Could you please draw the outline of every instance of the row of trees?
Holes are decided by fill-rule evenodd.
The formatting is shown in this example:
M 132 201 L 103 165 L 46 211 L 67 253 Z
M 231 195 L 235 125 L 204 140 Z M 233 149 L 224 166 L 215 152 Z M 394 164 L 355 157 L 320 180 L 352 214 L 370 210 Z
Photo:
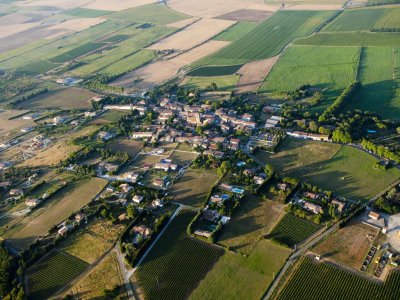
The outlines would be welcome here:
M 391 160 L 395 161 L 396 163 L 400 163 L 400 155 L 382 145 L 378 145 L 370 141 L 363 139 L 361 143 L 362 146 L 367 150 L 371 151 L 381 157 Z

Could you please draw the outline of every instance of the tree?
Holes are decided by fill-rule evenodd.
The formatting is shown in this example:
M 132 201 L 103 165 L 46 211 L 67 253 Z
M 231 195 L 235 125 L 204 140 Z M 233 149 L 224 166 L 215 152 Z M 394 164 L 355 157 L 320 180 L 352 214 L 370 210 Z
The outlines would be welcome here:
M 131 204 L 127 206 L 127 215 L 128 219 L 134 219 L 136 215 L 136 211 L 133 205 Z
M 311 121 L 309 124 L 309 129 L 314 132 L 318 131 L 318 125 L 315 121 Z
M 266 164 L 265 168 L 264 166 L 264 171 L 269 177 L 274 173 L 274 169 L 273 168 L 270 164 Z
M 229 163 L 226 161 L 225 161 L 221 163 L 220 167 L 218 167 L 217 171 L 217 175 L 221 178 L 229 171 L 230 167 Z

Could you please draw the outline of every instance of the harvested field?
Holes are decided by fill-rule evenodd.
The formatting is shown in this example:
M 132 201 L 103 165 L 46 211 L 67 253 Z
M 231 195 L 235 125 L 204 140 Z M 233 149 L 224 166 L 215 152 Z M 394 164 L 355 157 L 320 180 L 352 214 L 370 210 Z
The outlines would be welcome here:
M 133 164 L 132 165 L 137 168 L 141 168 L 146 164 L 153 164 L 158 162 L 165 157 L 155 155 L 139 154 L 133 162 Z
M 39 0 L 37 1 L 29 1 L 25 2 L 20 6 L 33 7 L 37 6 L 42 7 L 55 7 L 63 10 L 67 9 L 71 9 L 79 7 L 91 2 L 91 0 L 74 1 L 68 0 L 57 0 L 59 1 L 55 2 L 52 0 Z
M 0 39 L 14 35 L 32 28 L 38 29 L 34 27 L 37 27 L 41 24 L 36 22 L 31 22 L 33 23 L 24 23 L 16 25 L 17 24 L 0 25 Z
M 206 196 L 218 180 L 216 173 L 212 170 L 210 171 L 190 170 L 185 173 L 183 177 L 170 188 L 170 194 L 175 197 L 173 201 L 186 205 L 197 207 L 201 207 L 205 200 Z
M 256 91 L 272 69 L 279 58 L 279 55 L 274 57 L 258 61 L 250 62 L 242 66 L 237 72 L 240 76 L 240 77 L 237 83 L 237 92 L 241 93 L 245 92 Z
M 152 45 L 147 48 L 155 50 L 160 50 L 173 49 L 178 51 L 182 51 L 191 49 L 205 42 L 234 24 L 235 23 L 231 21 L 212 19 L 202 19 L 189 26 L 183 30 L 163 39 Z
M 198 155 L 197 153 L 184 151 L 175 150 L 169 157 L 173 162 L 174 163 L 181 167 L 183 167 L 187 165 L 197 157 Z
M 104 188 L 107 183 L 106 180 L 98 178 L 92 178 L 88 179 L 84 179 L 71 183 L 60 191 L 51 199 L 46 200 L 51 201 L 50 206 L 46 207 L 45 211 L 41 211 L 40 215 L 33 214 L 26 217 L 21 221 L 18 228 L 20 230 L 10 235 L 6 234 L 6 238 L 11 245 L 15 248 L 21 250 L 41 236 L 46 235 L 51 227 L 59 223 L 88 203 Z
M 167 24 L 166 26 L 176 28 L 183 28 L 199 20 L 199 18 L 196 18 L 192 17 L 194 18 L 189 18 L 175 22 Z
M 143 142 L 142 141 L 130 140 L 126 139 L 123 139 L 112 142 L 111 144 L 107 145 L 107 148 L 114 152 L 119 152 L 128 153 L 131 158 L 135 157 L 140 151 L 141 150 L 143 146 Z
M 275 12 L 262 10 L 246 9 L 241 9 L 229 13 L 218 16 L 215 18 L 241 22 L 239 21 L 258 22 L 259 22 L 263 21 L 272 15 Z
M 267 235 L 280 219 L 284 213 L 284 205 L 268 200 L 264 200 L 260 197 L 248 195 L 242 201 L 238 209 L 234 214 L 231 221 L 225 226 L 219 239 L 218 238 L 218 243 L 228 247 L 234 251 L 247 254 L 250 254 L 259 239 L 258 237 Z
M 13 118 L 20 115 L 21 115 L 28 112 L 28 110 L 7 110 L 3 111 L 0 111 L 0 134 L 3 136 L 7 135 L 7 132 L 14 131 L 18 131 L 22 128 L 31 126 L 35 125 L 34 120 L 26 120 L 22 119 L 22 116 L 21 117 Z
M 111 11 L 101 10 L 96 10 L 84 8 L 75 8 L 75 9 L 64 11 L 65 14 L 71 16 L 82 18 L 94 18 L 106 15 L 111 13 Z
M 208 42 L 175 57 L 169 60 L 159 61 L 149 64 L 132 72 L 126 74 L 113 81 L 112 85 L 123 87 L 129 89 L 148 89 L 171 78 L 178 73 L 181 68 L 203 57 L 220 49 L 229 43 L 221 41 L 208 41 Z
M 78 18 L 80 19 L 75 19 L 65 20 L 65 21 L 55 25 L 49 27 L 50 30 L 55 30 L 60 29 L 78 32 L 81 31 L 85 30 L 90 27 L 97 25 L 106 21 L 106 19 L 100 18 Z
M 17 106 L 18 108 L 27 109 L 88 109 L 92 108 L 92 105 L 90 99 L 97 95 L 85 89 L 74 87 L 59 87 L 46 93 L 25 101 Z
M 92 1 L 88 1 L 86 5 L 82 7 L 93 9 L 107 10 L 114 11 L 119 11 L 131 8 L 140 6 L 157 2 L 156 0 L 115 0 L 111 1 L 107 0 L 96 0 Z
M 360 269 L 367 254 L 374 240 L 379 232 L 379 228 L 378 228 L 358 222 L 356 223 L 352 223 L 334 232 L 312 249 L 321 256 L 322 259 L 332 259 L 358 270 Z

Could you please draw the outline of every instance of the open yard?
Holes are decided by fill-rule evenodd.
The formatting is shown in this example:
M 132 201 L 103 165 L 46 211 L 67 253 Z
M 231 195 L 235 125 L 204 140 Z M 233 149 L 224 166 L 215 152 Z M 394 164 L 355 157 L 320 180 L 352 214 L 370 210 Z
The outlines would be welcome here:
M 69 282 L 74 279 L 87 268 L 89 264 L 71 255 L 59 250 L 53 250 L 50 254 L 28 269 L 26 274 L 27 280 L 27 293 L 30 299 L 47 299 L 54 293 L 65 286 Z
M 252 252 L 246 257 L 236 253 L 227 252 L 218 260 L 190 296 L 190 300 L 195 300 L 211 299 L 215 300 L 236 299 L 261 299 L 270 284 L 283 265 L 290 253 L 290 250 L 284 247 L 276 245 L 266 240 L 260 240 L 255 246 Z
M 206 171 L 200 170 L 188 170 L 185 174 L 179 181 L 174 184 L 170 190 L 170 194 L 174 197 L 174 201 L 186 205 L 197 207 L 201 207 L 205 200 L 206 195 L 208 194 L 211 189 L 217 182 L 218 178 L 214 170 L 210 170 Z
M 358 270 L 360 269 L 371 246 L 375 238 L 379 232 L 378 228 L 358 222 L 356 223 L 351 223 L 345 227 L 334 232 L 312 249 L 321 256 L 322 259 L 332 259 Z
M 114 141 L 112 143 L 108 145 L 108 149 L 109 149 L 114 152 L 119 152 L 128 153 L 131 158 L 133 158 L 139 153 L 143 146 L 143 142 L 134 140 L 122 139 Z
M 165 232 L 156 243 L 137 270 L 135 274 L 135 279 L 147 300 L 158 299 L 185 299 L 202 278 L 224 252 L 224 250 L 201 241 L 187 236 L 186 231 L 187 226 L 197 213 L 194 211 L 183 210 L 177 215 Z
M 174 163 L 181 167 L 183 167 L 187 165 L 197 157 L 198 155 L 197 153 L 184 151 L 175 150 L 169 157 L 173 162 Z
M 34 213 L 24 218 L 18 225 L 17 229 L 6 233 L 5 237 L 12 246 L 19 250 L 23 249 L 38 238 L 47 234 L 49 229 L 54 225 L 58 224 L 92 200 L 105 186 L 107 182 L 106 180 L 98 178 L 86 178 L 71 183 L 66 187 L 61 190 L 51 198 L 45 201 L 51 201 L 45 208 L 39 209 Z
M 320 263 L 316 262 L 310 258 L 306 257 L 300 264 L 279 296 L 274 299 L 283 300 L 310 300 L 309 295 L 313 295 L 313 300 L 334 299 L 348 299 L 359 300 L 370 299 L 395 300 L 399 298 L 400 290 L 400 274 L 397 272 L 392 272 L 384 284 L 378 283 L 363 277 L 328 264 Z
M 232 219 L 224 228 L 221 235 L 218 240 L 218 243 L 228 247 L 234 251 L 237 252 L 248 254 L 252 251 L 260 237 L 261 236 L 266 236 L 284 214 L 284 205 L 268 200 L 264 200 L 260 197 L 252 196 L 246 196 L 241 202 L 241 204 L 237 210 L 233 215 Z
M 400 175 L 400 171 L 396 168 L 392 168 L 388 170 L 380 170 L 373 167 L 373 165 L 377 160 L 372 156 L 360 150 L 347 146 L 341 146 L 336 144 L 308 141 L 288 137 L 283 141 L 276 154 L 269 154 L 265 152 L 258 152 L 256 155 L 259 159 L 273 165 L 276 170 L 282 174 L 298 178 L 303 181 L 307 181 L 324 189 L 330 190 L 335 192 L 342 196 L 351 198 L 355 200 L 366 200 L 374 196 L 397 179 Z

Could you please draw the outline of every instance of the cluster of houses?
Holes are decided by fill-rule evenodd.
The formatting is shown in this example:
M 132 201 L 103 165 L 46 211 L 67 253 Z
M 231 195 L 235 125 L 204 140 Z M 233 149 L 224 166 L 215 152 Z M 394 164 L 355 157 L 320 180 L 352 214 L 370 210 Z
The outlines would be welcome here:
M 302 193 L 300 198 L 296 195 L 292 202 L 297 204 L 305 210 L 313 214 L 321 214 L 324 210 L 323 205 L 323 200 L 329 200 L 326 195 L 310 191 L 306 191 Z M 330 199 L 330 204 L 333 205 L 338 213 L 341 214 L 346 208 L 347 203 L 344 201 L 337 198 Z
M 74 219 L 72 223 L 67 223 L 67 221 L 62 222 L 59 226 L 58 224 L 58 230 L 57 232 L 59 236 L 65 236 L 69 231 L 75 227 L 80 225 L 83 222 L 87 222 L 87 216 L 85 213 L 79 212 L 75 214 Z

